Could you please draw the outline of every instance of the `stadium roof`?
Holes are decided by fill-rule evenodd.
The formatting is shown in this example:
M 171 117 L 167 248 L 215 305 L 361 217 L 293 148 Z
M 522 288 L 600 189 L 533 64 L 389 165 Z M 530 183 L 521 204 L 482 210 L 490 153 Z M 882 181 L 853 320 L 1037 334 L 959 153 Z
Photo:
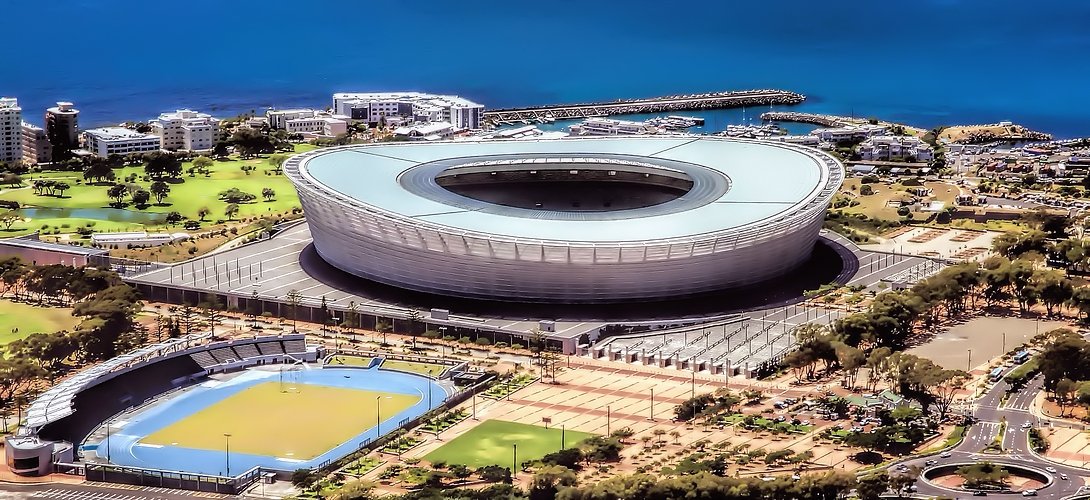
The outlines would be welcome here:
M 829 165 L 805 148 L 787 144 L 709 137 L 678 136 L 674 137 L 574 138 L 553 140 L 392 144 L 347 147 L 312 154 L 300 168 L 303 175 L 326 188 L 376 210 L 467 231 L 520 238 L 577 242 L 641 241 L 683 237 L 767 223 L 782 218 L 823 194 L 831 197 Z M 411 190 L 415 182 L 434 183 L 433 176 L 445 169 L 494 159 L 555 162 L 563 156 L 656 165 L 667 170 L 678 168 L 698 180 L 725 180 L 726 188 L 694 189 L 677 200 L 645 208 L 611 212 L 606 216 L 587 215 L 598 212 L 546 212 L 505 207 L 501 209 L 452 193 L 438 196 L 436 190 Z M 408 183 L 404 176 L 416 176 L 416 180 Z

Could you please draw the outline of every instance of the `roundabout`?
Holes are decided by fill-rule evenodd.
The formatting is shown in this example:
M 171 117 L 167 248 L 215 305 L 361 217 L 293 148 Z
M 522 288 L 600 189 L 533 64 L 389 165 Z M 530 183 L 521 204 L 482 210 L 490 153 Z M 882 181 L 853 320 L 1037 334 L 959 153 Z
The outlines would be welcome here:
M 935 487 L 955 491 L 970 493 L 980 492 L 1000 494 L 1021 494 L 1027 491 L 1035 491 L 1051 486 L 1056 478 L 1044 469 L 1007 460 L 987 461 L 977 461 L 944 463 L 924 469 L 921 473 L 920 478 Z M 1003 480 L 993 484 L 969 486 L 961 473 L 966 469 L 989 469 L 1004 472 Z
M 295 185 L 307 215 L 317 254 L 332 266 L 358 277 L 412 291 L 473 299 L 549 303 L 610 303 L 684 297 L 756 284 L 788 274 L 810 258 L 827 207 L 844 177 L 843 166 L 829 155 L 814 149 L 774 142 L 708 137 L 625 137 L 524 141 L 456 142 L 362 145 L 326 149 L 292 157 L 283 169 Z

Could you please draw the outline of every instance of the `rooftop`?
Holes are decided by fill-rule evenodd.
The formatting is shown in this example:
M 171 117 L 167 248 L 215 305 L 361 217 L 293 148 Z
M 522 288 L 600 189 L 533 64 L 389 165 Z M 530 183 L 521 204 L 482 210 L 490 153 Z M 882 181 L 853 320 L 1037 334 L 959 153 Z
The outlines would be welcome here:
M 482 105 L 459 96 L 430 94 L 418 92 L 383 92 L 365 93 L 344 92 L 332 94 L 335 101 L 341 100 L 378 101 L 397 101 L 424 102 L 435 104 L 450 105 L 460 107 L 484 107 Z
M 153 139 L 158 141 L 159 137 L 154 135 L 141 133 L 122 127 L 102 127 L 104 128 L 89 129 L 83 132 L 86 134 L 91 135 L 101 140 L 111 141 L 118 140 L 145 139 Z
M 674 238 L 774 222 L 827 192 L 831 173 L 821 157 L 807 149 L 789 144 L 681 136 L 677 137 L 572 138 L 556 140 L 422 143 L 357 146 L 309 154 L 300 169 L 302 176 L 361 205 L 415 219 L 424 224 L 436 224 L 460 230 L 511 237 L 572 242 L 615 242 Z M 483 160 L 501 160 L 517 163 L 538 163 L 543 168 L 609 168 L 593 165 L 604 162 L 616 162 L 619 170 L 638 163 L 648 163 L 663 169 L 683 170 L 699 184 L 675 201 L 640 209 L 611 212 L 606 217 L 489 206 L 434 186 L 434 176 L 447 169 L 474 163 Z M 685 204 L 685 210 L 670 210 L 674 203 Z
M 71 245 L 52 243 L 24 237 L 22 238 L 14 238 L 0 239 L 0 247 L 6 246 L 36 249 L 79 255 L 95 256 L 96 255 L 104 255 L 108 253 L 107 250 Z

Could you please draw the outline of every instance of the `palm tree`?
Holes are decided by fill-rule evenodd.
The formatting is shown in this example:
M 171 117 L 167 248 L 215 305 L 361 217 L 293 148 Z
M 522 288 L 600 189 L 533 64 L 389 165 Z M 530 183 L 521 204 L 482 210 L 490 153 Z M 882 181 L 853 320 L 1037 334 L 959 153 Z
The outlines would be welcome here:
M 674 430 L 669 432 L 669 434 L 674 440 L 675 445 L 679 444 L 679 439 L 681 435 L 680 431 Z
M 655 437 L 656 444 L 662 444 L 663 442 L 662 436 L 666 434 L 666 431 L 662 429 L 656 429 L 652 432 Z

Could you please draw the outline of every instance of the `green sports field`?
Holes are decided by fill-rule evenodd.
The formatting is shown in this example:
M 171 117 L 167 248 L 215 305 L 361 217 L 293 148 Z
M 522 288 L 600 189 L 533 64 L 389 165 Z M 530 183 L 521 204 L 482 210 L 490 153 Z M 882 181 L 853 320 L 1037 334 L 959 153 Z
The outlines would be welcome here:
M 450 464 L 462 464 L 472 467 L 478 467 L 489 465 L 511 466 L 513 458 L 513 445 L 517 445 L 517 463 L 541 458 L 545 455 L 561 449 L 562 430 L 558 427 L 546 429 L 538 426 L 497 420 L 487 420 L 423 457 L 429 461 L 433 462 L 441 461 Z M 568 430 L 564 434 L 564 446 L 569 448 L 586 439 L 594 436 L 593 434 Z
M 376 397 L 384 396 L 381 407 L 383 420 L 419 402 L 418 396 L 308 384 L 295 385 L 283 393 L 279 382 L 267 382 L 257 384 L 145 437 L 140 443 L 210 450 L 222 450 L 225 443 L 224 433 L 229 433 L 232 452 L 306 460 L 316 457 L 376 424 Z
M 436 377 L 449 367 L 447 365 L 408 361 L 389 359 L 385 359 L 379 368 L 420 374 L 425 376 Z
M 0 299 L 0 346 L 36 333 L 51 333 L 63 330 L 71 330 L 79 323 L 79 319 L 72 316 L 70 308 L 40 307 Z M 12 330 L 18 328 L 17 332 Z

